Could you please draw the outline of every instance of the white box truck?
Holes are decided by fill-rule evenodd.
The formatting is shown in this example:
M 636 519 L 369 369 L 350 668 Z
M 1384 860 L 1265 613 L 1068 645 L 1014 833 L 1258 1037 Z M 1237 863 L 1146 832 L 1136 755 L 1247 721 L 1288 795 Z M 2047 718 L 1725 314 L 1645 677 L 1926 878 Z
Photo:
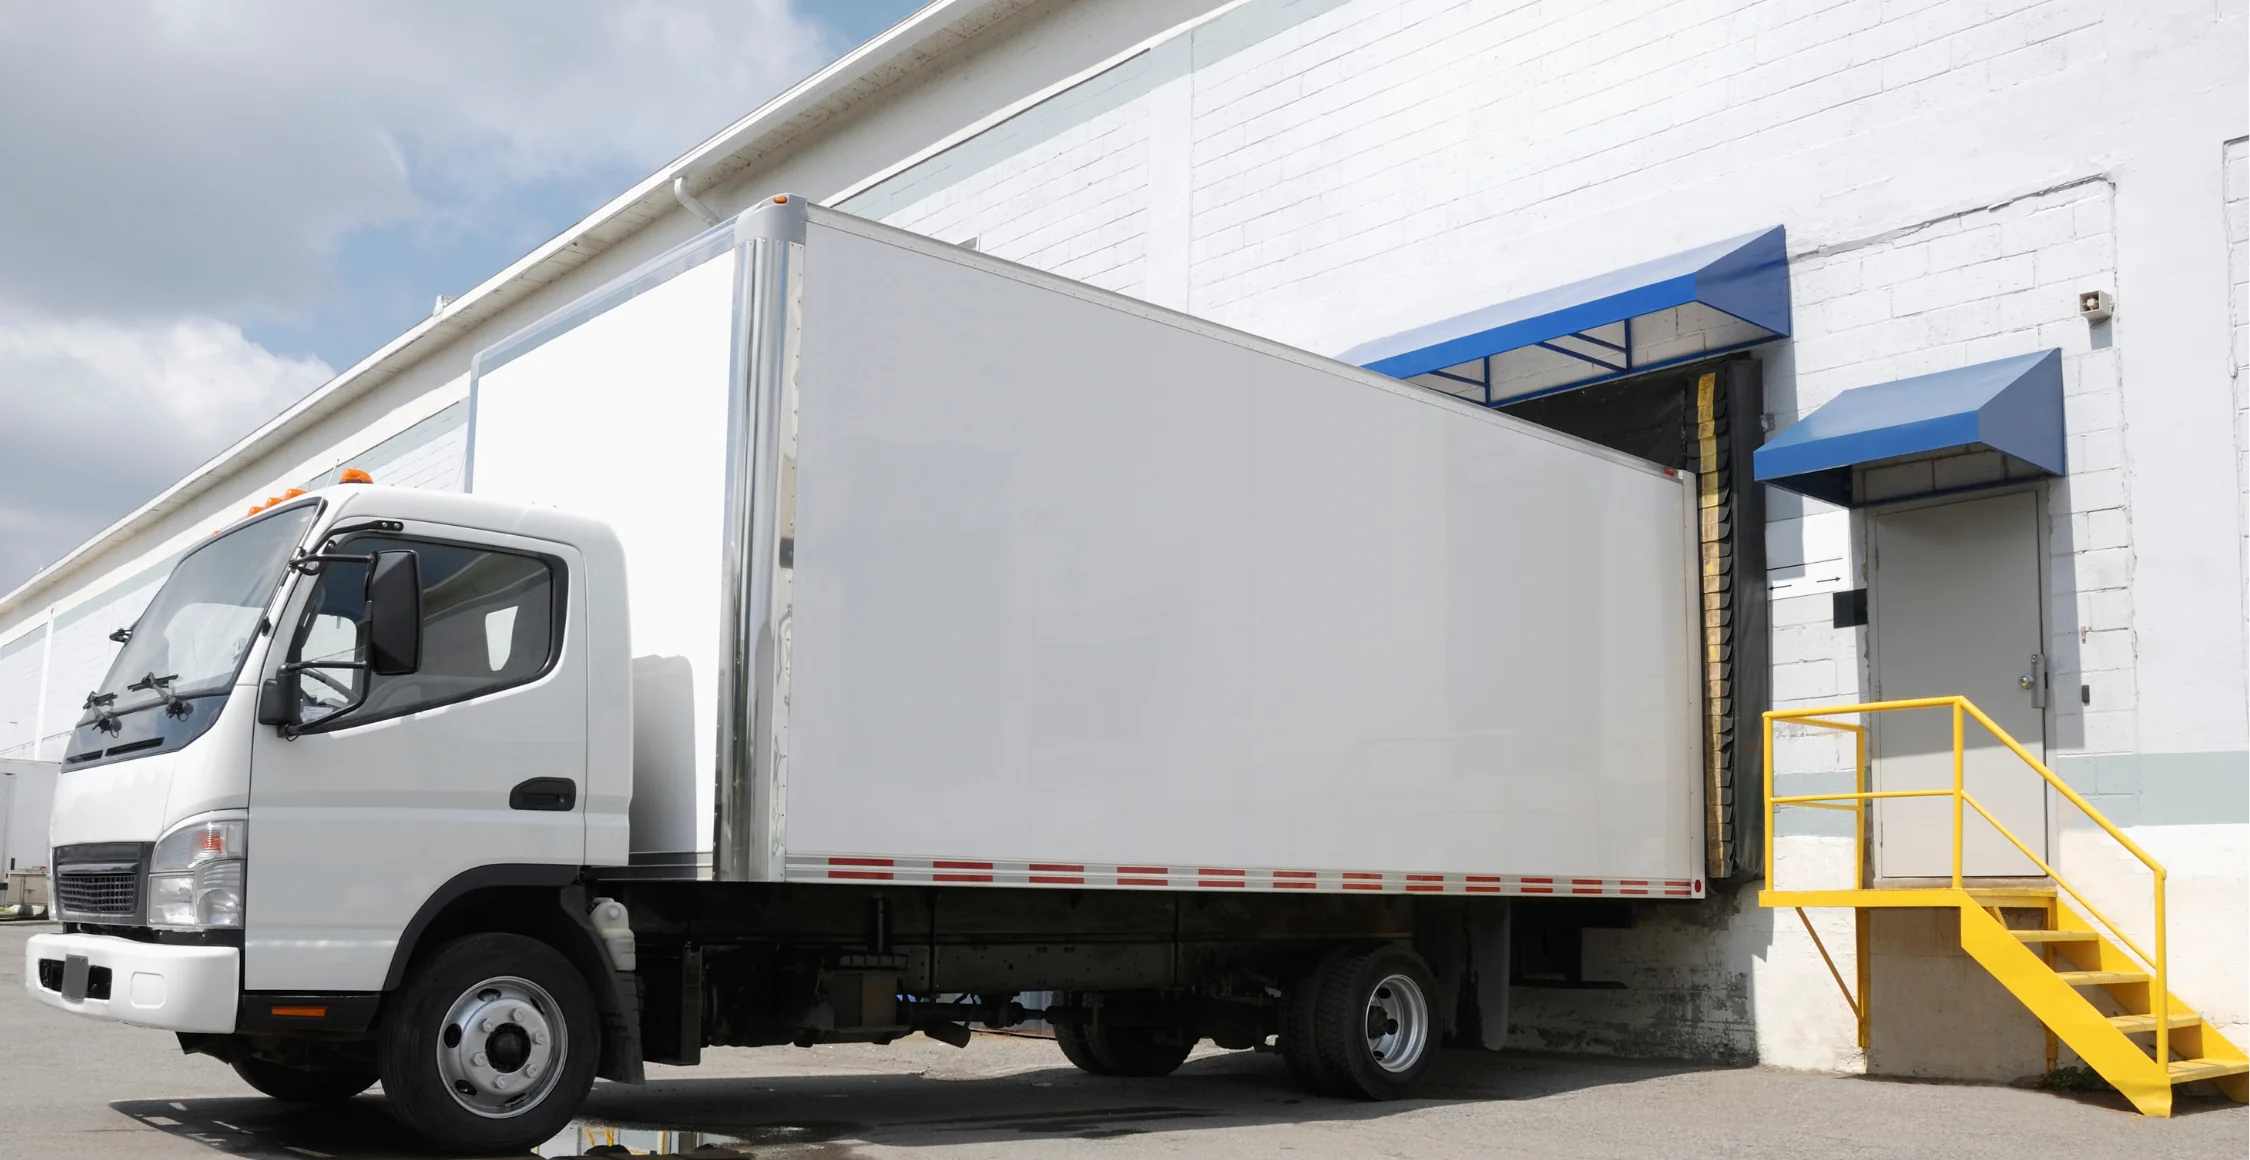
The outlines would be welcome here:
M 1073 1064 L 1115 1076 L 1168 1073 L 1196 1042 L 1273 1047 L 1312 1090 L 1375 1099 L 1408 1091 L 1441 1043 L 1498 1047 L 1505 1030 L 1509 904 L 1535 897 L 1686 898 L 1702 894 L 1695 486 L 1681 475 L 1426 390 L 784 195 L 700 236 L 478 357 L 473 371 L 469 495 L 344 484 L 260 510 L 186 556 L 139 621 L 70 741 L 55 800 L 52 861 L 64 931 L 29 940 L 26 987 L 59 1009 L 171 1030 L 281 1099 L 343 1099 L 380 1080 L 395 1115 L 446 1147 L 524 1147 L 562 1129 L 597 1075 L 636 1082 L 644 1060 L 693 1063 L 704 1046 L 969 1038 L 970 1028 L 1044 1018 Z

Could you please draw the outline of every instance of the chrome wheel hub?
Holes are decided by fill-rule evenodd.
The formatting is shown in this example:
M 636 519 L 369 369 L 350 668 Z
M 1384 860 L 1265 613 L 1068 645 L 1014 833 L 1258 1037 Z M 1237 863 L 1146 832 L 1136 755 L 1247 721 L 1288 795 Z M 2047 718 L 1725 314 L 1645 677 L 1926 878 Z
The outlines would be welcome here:
M 1409 1070 L 1419 1061 L 1429 1045 L 1430 1023 L 1428 1003 L 1420 988 L 1412 979 L 1400 974 L 1394 974 L 1380 980 L 1370 992 L 1365 1015 L 1365 1030 L 1368 1049 L 1375 1063 L 1384 1070 L 1395 1073 Z
M 468 989 L 452 1003 L 440 1032 L 435 1064 L 456 1101 L 467 1111 L 489 1118 L 510 1118 L 537 1106 L 558 1082 L 566 1058 L 567 1028 L 554 998 L 536 983 L 512 976 L 490 978 Z

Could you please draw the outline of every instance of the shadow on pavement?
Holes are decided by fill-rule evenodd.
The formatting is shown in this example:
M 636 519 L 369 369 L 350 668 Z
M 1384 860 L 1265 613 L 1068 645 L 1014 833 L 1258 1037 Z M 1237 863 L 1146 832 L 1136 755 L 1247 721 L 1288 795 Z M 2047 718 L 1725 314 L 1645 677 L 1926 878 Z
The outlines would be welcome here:
M 1241 1051 L 1192 1060 L 1170 1078 L 1136 1080 L 1095 1078 L 1065 1067 L 972 1078 L 931 1078 L 917 1073 L 662 1079 L 639 1087 L 598 1083 L 575 1125 L 538 1152 L 549 1157 L 580 1155 L 593 1145 L 614 1145 L 638 1153 L 781 1156 L 846 1156 L 860 1140 L 898 1147 L 954 1145 L 1033 1139 L 1098 1139 L 1277 1123 L 1374 1120 L 1433 1104 L 1531 1099 L 1698 1070 L 1688 1065 L 1513 1053 L 1447 1051 L 1435 1062 L 1418 1099 L 1380 1104 L 1311 1097 L 1291 1084 L 1277 1057 Z M 110 1106 L 139 1123 L 232 1155 L 263 1160 L 362 1160 L 422 1155 L 414 1141 L 390 1120 L 378 1091 L 333 1105 L 292 1105 L 260 1097 L 122 1101 Z

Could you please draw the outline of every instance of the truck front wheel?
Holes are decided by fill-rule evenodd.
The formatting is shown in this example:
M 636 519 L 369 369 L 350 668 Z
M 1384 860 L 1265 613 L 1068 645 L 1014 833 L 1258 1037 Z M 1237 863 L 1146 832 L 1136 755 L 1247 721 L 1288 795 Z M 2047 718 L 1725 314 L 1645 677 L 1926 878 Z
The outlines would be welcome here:
M 379 1056 L 380 1074 L 392 1114 L 410 1130 L 441 1147 L 517 1152 L 546 1141 L 565 1126 L 590 1089 L 599 1053 L 597 1013 L 586 983 L 563 955 L 535 940 L 514 934 L 479 934 L 456 939 L 418 967 L 385 1015 Z

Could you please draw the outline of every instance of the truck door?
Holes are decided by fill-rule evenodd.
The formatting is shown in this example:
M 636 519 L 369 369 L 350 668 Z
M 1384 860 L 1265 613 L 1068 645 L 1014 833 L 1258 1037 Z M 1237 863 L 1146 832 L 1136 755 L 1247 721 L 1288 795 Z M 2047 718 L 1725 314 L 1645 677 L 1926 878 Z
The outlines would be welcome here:
M 464 872 L 538 874 L 523 867 L 577 867 L 584 859 L 585 711 L 584 611 L 570 595 L 577 554 L 559 544 L 409 522 L 397 533 L 348 537 L 324 549 L 334 556 L 403 549 L 417 553 L 423 627 L 419 668 L 403 676 L 371 675 L 365 664 L 365 564 L 337 562 L 298 580 L 266 667 L 298 706 L 299 725 L 258 728 L 252 752 L 244 989 L 369 992 L 382 988 L 400 934 L 426 900 Z

